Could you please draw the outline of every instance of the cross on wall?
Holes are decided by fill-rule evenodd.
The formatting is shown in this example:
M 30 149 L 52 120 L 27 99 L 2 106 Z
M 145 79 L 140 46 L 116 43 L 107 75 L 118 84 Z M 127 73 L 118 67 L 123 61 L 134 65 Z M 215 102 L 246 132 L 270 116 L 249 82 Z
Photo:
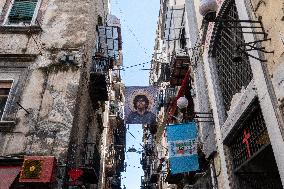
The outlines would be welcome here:
M 248 158 L 252 157 L 251 156 L 250 150 L 249 143 L 248 139 L 250 138 L 250 133 L 245 130 L 244 131 L 244 137 L 242 143 L 245 143 L 247 150 Z

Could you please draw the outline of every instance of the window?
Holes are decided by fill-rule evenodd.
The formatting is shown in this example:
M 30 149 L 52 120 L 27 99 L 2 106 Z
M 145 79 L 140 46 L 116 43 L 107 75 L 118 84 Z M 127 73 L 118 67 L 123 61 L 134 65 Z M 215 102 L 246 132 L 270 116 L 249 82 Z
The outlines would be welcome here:
M 244 39 L 242 33 L 239 22 L 237 27 L 224 27 L 220 26 L 216 39 L 215 50 L 215 55 L 217 62 L 216 61 L 217 67 L 217 71 L 218 75 L 225 108 L 227 111 L 230 110 L 231 100 L 235 94 L 241 91 L 242 87 L 246 87 L 252 79 L 252 73 L 249 61 L 247 57 L 242 52 L 242 61 L 237 63 L 232 60 L 235 55 L 237 45 L 244 43 Z M 238 15 L 237 9 L 234 1 L 232 1 L 222 19 L 227 20 L 239 20 Z
M 5 108 L 5 107 L 9 94 L 12 84 L 12 81 L 0 81 L 0 118 L 2 118 Z
M 14 0 L 11 5 L 8 16 L 7 15 L 5 23 L 8 25 L 29 25 L 34 24 L 37 13 L 38 6 L 39 0 Z
M 181 49 L 185 49 L 186 47 L 186 39 L 185 28 L 183 28 L 181 29 L 180 40 L 180 47 Z

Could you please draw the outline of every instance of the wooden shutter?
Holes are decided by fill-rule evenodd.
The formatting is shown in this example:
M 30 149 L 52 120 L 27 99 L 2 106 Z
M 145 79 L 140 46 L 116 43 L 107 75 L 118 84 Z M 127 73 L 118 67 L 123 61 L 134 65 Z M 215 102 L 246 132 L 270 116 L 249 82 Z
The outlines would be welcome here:
M 12 81 L 0 81 L 0 89 L 10 89 L 12 85 Z
M 4 97 L 9 95 L 9 91 L 10 91 L 12 85 L 12 81 L 0 81 L 0 97 L 1 97 L 5 96 Z
M 9 23 L 29 22 L 32 20 L 34 13 L 38 0 L 15 0 L 13 4 L 8 19 L 9 17 Z

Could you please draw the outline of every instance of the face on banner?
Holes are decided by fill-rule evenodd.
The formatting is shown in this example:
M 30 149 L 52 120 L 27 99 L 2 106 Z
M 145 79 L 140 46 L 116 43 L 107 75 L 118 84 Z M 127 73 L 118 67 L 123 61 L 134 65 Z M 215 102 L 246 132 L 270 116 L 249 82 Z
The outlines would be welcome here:
M 156 88 L 151 86 L 149 87 L 143 87 L 135 86 L 133 87 L 126 87 L 125 92 L 125 97 L 126 101 L 125 108 L 125 116 L 126 124 L 156 124 L 156 104 L 155 99 L 157 94 L 157 90 Z

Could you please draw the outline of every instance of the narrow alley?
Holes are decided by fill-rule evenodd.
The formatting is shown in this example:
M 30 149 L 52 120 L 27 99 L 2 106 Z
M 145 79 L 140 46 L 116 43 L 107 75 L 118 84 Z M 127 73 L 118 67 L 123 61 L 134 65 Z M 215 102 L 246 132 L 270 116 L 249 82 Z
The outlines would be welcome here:
M 284 4 L 283 0 L 91 0 L 0 0 L 0 189 L 284 189 Z

